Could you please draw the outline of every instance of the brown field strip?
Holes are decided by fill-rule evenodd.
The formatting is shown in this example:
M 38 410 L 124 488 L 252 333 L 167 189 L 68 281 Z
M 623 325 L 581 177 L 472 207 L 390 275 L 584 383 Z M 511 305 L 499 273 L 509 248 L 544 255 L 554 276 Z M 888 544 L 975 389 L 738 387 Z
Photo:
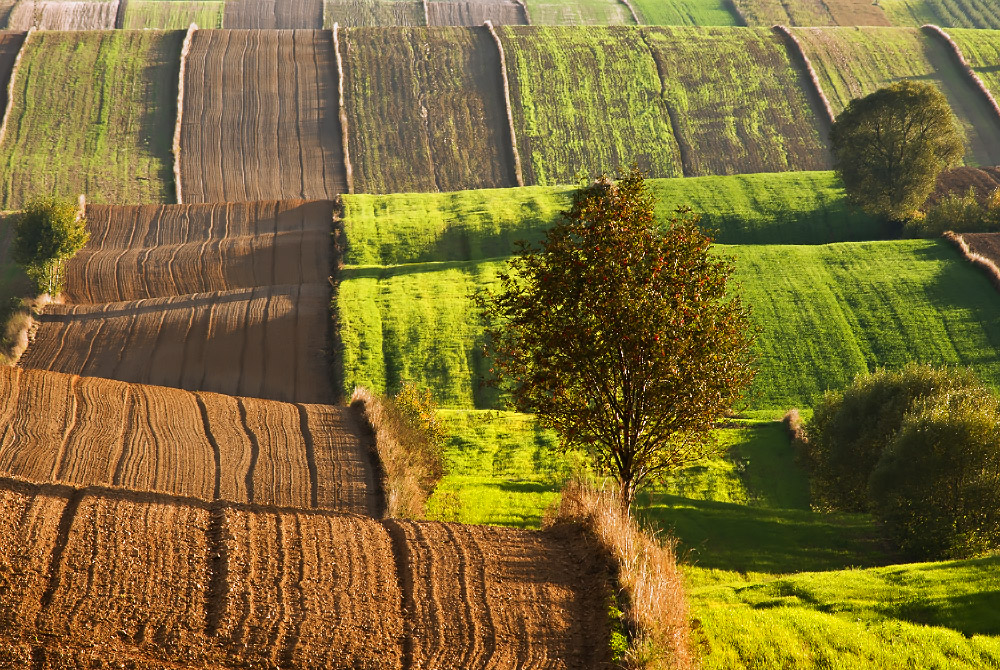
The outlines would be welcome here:
M 523 8 L 519 5 L 513 2 L 501 0 L 492 1 L 474 0 L 457 0 L 449 1 L 427 2 L 429 25 L 434 26 L 482 26 L 485 21 L 489 20 L 495 25 L 527 25 L 528 21 Z
M 969 247 L 970 251 L 983 257 L 996 264 L 1000 265 L 1000 233 L 963 233 L 961 237 Z
M 8 17 L 6 28 L 12 30 L 26 30 L 32 27 L 42 30 L 107 30 L 116 28 L 116 22 L 119 6 L 118 0 L 103 2 L 98 1 L 32 0 L 19 0 L 12 9 Z
M 0 487 L 0 643 L 10 658 L 30 658 L 37 667 L 70 667 L 84 649 L 98 666 L 129 659 L 135 667 L 440 668 L 595 668 L 608 662 L 607 577 L 573 529 L 543 532 L 418 522 L 384 523 L 352 515 L 212 503 L 120 490 L 41 485 L 3 478 Z
M 111 486 L 197 498 L 293 507 L 330 509 L 374 516 L 380 513 L 375 476 L 370 460 L 369 437 L 354 409 L 325 405 L 300 405 L 206 393 L 193 394 L 182 390 L 14 368 L 0 368 L 0 418 L 4 427 L 0 435 L 0 475 L 81 486 Z
M 230 30 L 198 30 L 194 36 L 185 69 L 185 92 L 180 141 L 182 191 L 185 202 L 225 202 L 296 198 L 329 199 L 347 189 L 339 118 L 335 59 L 331 32 L 318 30 L 272 31 Z
M 498 49 L 485 28 L 400 28 L 389 31 L 377 28 L 350 28 L 341 35 L 341 48 L 345 62 L 345 90 L 351 155 L 356 192 L 385 193 L 413 191 L 444 191 L 511 186 L 516 185 L 512 150 L 507 125 Z
M 268 202 L 120 207 L 116 206 L 87 206 L 87 217 L 92 236 L 86 247 L 66 265 L 66 300 L 76 304 L 113 302 L 274 285 L 325 283 L 330 271 L 330 234 L 333 212 L 331 201 L 272 201 Z
M 13 67 L 26 36 L 25 32 L 16 32 L 0 31 L 0 110 L 6 110 L 8 99 L 8 86 Z
M 223 16 L 223 28 L 232 29 L 256 29 L 261 30 L 284 29 L 323 29 L 323 0 L 226 0 Z

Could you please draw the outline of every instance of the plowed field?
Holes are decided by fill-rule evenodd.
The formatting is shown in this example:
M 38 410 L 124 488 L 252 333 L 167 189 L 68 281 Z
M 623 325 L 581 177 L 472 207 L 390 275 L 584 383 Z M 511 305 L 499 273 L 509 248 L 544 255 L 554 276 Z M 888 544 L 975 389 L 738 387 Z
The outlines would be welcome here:
M 180 142 L 182 195 L 184 202 L 225 202 L 293 198 L 328 199 L 346 190 L 338 105 L 336 69 L 331 32 L 317 30 L 271 31 L 236 30 L 216 31 L 196 31 L 186 65 L 184 107 Z
M 831 165 L 825 139 L 826 130 L 807 96 L 808 82 L 790 61 L 786 50 L 771 30 L 730 28 L 658 28 L 643 31 L 661 73 L 664 99 L 675 121 L 675 130 L 683 159 L 685 176 L 827 169 Z
M 107 489 L 82 489 L 1 479 L 0 494 L 0 644 L 9 658 L 31 659 L 36 667 L 71 667 L 84 653 L 90 665 L 130 660 L 138 667 L 272 667 L 392 669 L 405 667 L 594 668 L 607 663 L 606 578 L 572 529 L 542 533 L 427 523 L 382 523 L 350 515 L 243 507 Z
M 425 19 L 422 3 L 402 0 L 324 0 L 324 27 L 331 28 L 337 22 L 341 27 L 356 26 L 423 26 Z
M 427 2 L 429 25 L 434 26 L 482 26 L 485 21 L 489 20 L 495 25 L 526 25 L 528 22 L 522 7 L 516 3 L 504 0 L 493 1 L 473 0 L 461 0 L 457 1 Z
M 323 25 L 323 0 L 226 0 L 223 21 L 223 28 L 268 30 L 275 29 L 321 29 Z
M 118 487 L 200 498 L 273 505 L 330 509 L 373 515 L 380 513 L 369 455 L 369 446 L 359 418 L 353 410 L 337 406 L 296 404 L 220 395 L 38 371 L 0 368 L 0 396 L 4 429 L 0 435 L 0 474 L 33 480 Z
M 967 81 L 963 72 L 941 41 L 928 36 L 917 29 L 896 28 L 804 28 L 793 30 L 817 72 L 822 87 L 832 106 L 834 113 L 839 113 L 853 98 L 863 96 L 900 79 L 911 79 L 934 83 L 946 96 L 966 136 L 966 163 L 974 165 L 1000 165 L 1000 129 L 993 111 Z
M 99 1 L 31 0 L 21 0 L 14 5 L 7 19 L 7 28 L 11 30 L 26 30 L 32 27 L 42 30 L 106 30 L 115 28 L 119 5 L 118 0 L 103 2 Z
M 997 264 L 1000 264 L 1000 233 L 966 233 L 961 236 L 968 245 L 971 251 L 984 257 L 992 261 Z
M 119 203 L 168 202 L 174 198 L 171 146 L 175 117 L 180 50 L 184 34 L 180 32 L 116 31 L 42 31 L 33 35 L 26 45 L 13 84 L 13 101 L 0 151 L 0 207 L 17 208 L 32 198 L 47 195 L 74 198 L 84 192 L 90 201 Z
M 383 30 L 372 28 L 358 28 L 347 30 L 340 46 L 344 55 L 345 87 L 351 156 L 356 191 L 380 193 L 416 191 L 442 191 L 515 185 L 514 167 L 505 110 L 498 49 L 486 29 L 438 28 Z
M 66 294 L 71 304 L 51 305 L 37 318 L 38 328 L 20 364 L 25 367 L 187 389 L 299 402 L 323 403 L 332 401 L 326 357 L 329 296 L 331 202 L 293 202 L 88 208 L 92 242 L 68 264 Z
M 879 3 L 873 3 L 868 0 L 797 0 L 793 2 L 785 2 L 781 0 L 734 0 L 734 4 L 744 16 L 748 24 L 769 27 L 777 24 L 799 26 L 887 26 L 891 23 Z

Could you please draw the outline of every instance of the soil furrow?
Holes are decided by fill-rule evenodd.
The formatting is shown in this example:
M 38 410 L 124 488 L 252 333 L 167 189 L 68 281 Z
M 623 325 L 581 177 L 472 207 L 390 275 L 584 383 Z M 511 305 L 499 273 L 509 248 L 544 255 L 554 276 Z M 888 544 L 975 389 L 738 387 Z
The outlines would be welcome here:
M 60 569 L 63 555 L 69 542 L 69 536 L 76 514 L 84 495 L 84 489 L 76 489 L 69 497 L 61 515 L 57 530 L 56 540 L 52 552 L 48 572 L 48 583 L 41 597 L 41 610 L 47 609 L 51 603 L 54 595 L 60 584 Z
M 200 394 L 194 393 L 200 411 L 205 435 L 212 447 L 215 467 L 213 498 L 217 501 L 221 496 L 221 451 L 215 436 L 212 431 L 207 409 L 204 400 Z
M 218 633 L 220 624 L 225 619 L 228 609 L 229 585 L 229 551 L 228 544 L 230 536 L 224 503 L 218 501 L 212 504 L 209 514 L 209 526 L 206 534 L 209 574 L 206 595 L 206 611 L 205 634 L 214 638 Z
M 247 412 L 245 404 L 243 400 L 238 398 L 237 402 L 239 410 L 240 419 L 242 423 L 243 429 L 250 441 L 251 447 L 251 453 L 249 466 L 245 478 L 245 488 L 248 502 L 254 503 L 254 481 L 255 471 L 260 452 L 260 447 L 257 436 L 249 427 L 247 420 Z
M 318 474 L 313 436 L 309 426 L 307 411 L 303 405 L 297 404 L 300 421 L 300 430 L 304 443 L 309 474 L 310 490 L 310 506 L 314 508 L 318 507 Z M 339 495 L 337 502 L 340 502 Z
M 403 624 L 403 634 L 400 641 L 402 653 L 402 666 L 404 670 L 411 670 L 414 666 L 414 644 L 413 633 L 416 623 L 416 604 L 414 598 L 414 590 L 412 577 L 410 569 L 412 558 L 408 549 L 408 539 L 405 531 L 396 521 L 389 519 L 383 519 L 382 523 L 390 538 L 396 574 L 401 594 L 401 608 Z

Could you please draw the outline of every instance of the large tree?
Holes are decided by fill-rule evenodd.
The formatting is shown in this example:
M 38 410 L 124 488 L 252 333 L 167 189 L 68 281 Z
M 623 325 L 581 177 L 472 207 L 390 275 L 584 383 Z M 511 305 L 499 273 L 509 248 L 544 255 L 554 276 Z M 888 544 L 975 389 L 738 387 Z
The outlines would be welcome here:
M 865 97 L 853 100 L 837 118 L 831 130 L 831 141 L 836 170 L 843 182 L 850 199 L 868 213 L 895 222 L 903 221 L 924 204 L 942 170 L 958 164 L 964 152 L 962 135 L 945 96 L 934 85 L 909 81 L 900 81 Z
M 12 258 L 25 269 L 26 273 L 35 283 L 38 291 L 54 295 L 62 290 L 62 272 L 64 263 L 85 245 L 89 238 L 85 220 L 79 207 L 75 203 L 48 198 L 31 202 L 15 220 Z
M 754 338 L 745 304 L 728 289 L 732 262 L 710 250 L 712 240 L 697 227 L 698 218 L 688 210 L 679 210 L 675 218 L 662 224 L 654 217 L 654 202 L 639 171 L 633 170 L 614 183 L 603 178 L 577 192 L 570 208 L 537 249 L 522 244 L 508 272 L 501 273 L 499 291 L 480 294 L 494 383 L 508 390 L 518 410 L 536 412 L 543 424 L 555 429 L 564 446 L 583 446 L 619 481 L 622 504 L 629 509 L 638 488 L 654 477 L 664 475 L 702 459 L 715 448 L 710 435 L 716 420 L 730 409 L 753 378 L 751 350 Z

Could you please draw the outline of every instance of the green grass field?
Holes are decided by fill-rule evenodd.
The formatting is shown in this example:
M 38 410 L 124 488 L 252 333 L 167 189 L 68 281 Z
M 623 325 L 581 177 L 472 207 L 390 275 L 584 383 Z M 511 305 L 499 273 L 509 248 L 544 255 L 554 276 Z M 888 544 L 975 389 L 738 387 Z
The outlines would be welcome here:
M 546 28 L 505 26 L 499 31 L 505 48 L 516 136 L 522 160 L 525 185 L 548 185 L 574 183 L 580 170 L 593 173 L 636 161 L 654 177 L 681 176 L 680 152 L 670 126 L 669 114 L 661 98 L 661 84 L 655 63 L 638 30 L 626 27 L 598 28 Z
M 617 0 L 525 0 L 532 25 L 566 26 L 591 25 L 605 26 L 635 24 L 626 6 Z
M 988 30 L 948 29 L 948 33 L 959 46 L 966 60 L 983 82 L 994 97 L 1000 96 L 1000 69 L 996 68 L 1000 60 L 1000 31 Z
M 857 374 L 880 365 L 899 367 L 911 361 L 972 366 L 990 385 L 1000 385 L 1000 299 L 985 277 L 942 241 L 910 240 L 805 246 L 779 245 L 722 246 L 719 251 L 736 257 L 736 277 L 760 330 L 758 345 L 759 372 L 747 402 L 749 408 L 782 410 L 791 406 L 810 407 L 826 389 L 843 387 Z M 348 266 L 344 271 L 339 300 L 344 346 L 345 391 L 357 385 L 394 392 L 404 380 L 432 388 L 438 401 L 448 408 L 498 408 L 496 392 L 478 385 L 489 366 L 480 353 L 482 337 L 468 294 L 490 283 L 504 263 L 503 259 L 378 266 Z
M 443 261 L 481 260 L 510 254 L 519 238 L 536 243 L 569 205 L 573 187 L 556 186 L 431 193 L 343 196 L 345 229 L 349 246 L 344 261 L 350 265 L 389 265 Z M 848 206 L 842 188 L 832 172 L 793 172 L 676 179 L 652 179 L 647 182 L 658 200 L 657 215 L 665 219 L 679 206 L 687 205 L 702 214 L 702 225 L 715 231 L 717 241 L 729 244 L 812 244 L 877 238 L 880 228 L 870 218 Z
M 832 164 L 826 145 L 826 131 L 808 98 L 805 78 L 789 61 L 787 50 L 771 29 L 737 28 L 681 28 L 650 29 L 643 32 L 664 77 L 663 96 L 675 120 L 674 131 L 680 147 L 685 175 L 735 174 L 826 169 Z
M 961 71 L 941 42 L 926 35 L 916 28 L 803 28 L 793 30 L 811 61 L 835 113 L 839 113 L 854 98 L 863 96 L 901 79 L 910 79 L 934 83 L 944 92 L 966 136 L 966 163 L 972 165 L 994 165 L 1000 163 L 1000 133 L 992 111 L 966 81 Z
M 880 4 L 893 24 L 901 26 L 918 26 L 930 23 L 945 27 L 980 29 L 1000 29 L 1000 10 L 992 0 L 881 0 Z
M 41 32 L 32 35 L 27 44 L 13 86 L 13 103 L 0 153 L 0 200 L 5 208 L 14 208 L 40 195 L 72 196 L 85 192 L 89 201 L 121 204 L 171 202 L 174 198 L 171 147 L 176 109 L 178 68 L 183 32 L 119 31 Z
M 190 1 L 178 0 L 130 0 L 125 6 L 124 29 L 186 30 L 191 23 L 195 23 L 201 29 L 221 28 L 225 1 L 203 0 Z
M 685 25 L 698 26 L 739 26 L 739 19 L 725 0 L 633 0 L 632 3 L 640 17 L 642 23 L 648 25 L 681 26 Z

